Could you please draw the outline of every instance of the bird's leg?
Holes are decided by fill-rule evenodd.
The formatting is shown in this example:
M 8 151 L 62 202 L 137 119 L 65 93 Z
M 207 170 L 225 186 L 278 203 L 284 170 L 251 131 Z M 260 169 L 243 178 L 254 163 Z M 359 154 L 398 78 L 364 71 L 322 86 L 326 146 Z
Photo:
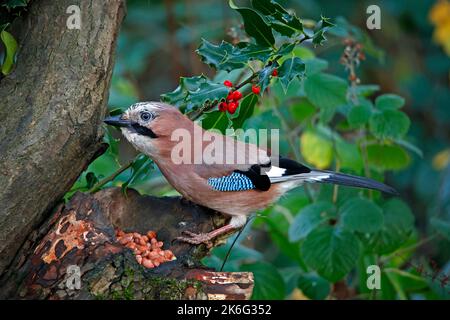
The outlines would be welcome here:
M 176 239 L 180 241 L 185 242 L 192 244 L 199 244 L 204 243 L 210 246 L 211 244 L 211 240 L 221 235 L 240 228 L 245 224 L 246 220 L 246 216 L 233 216 L 228 224 L 212 231 L 207 233 L 201 233 L 197 234 L 189 231 L 182 231 L 189 237 L 177 237 Z

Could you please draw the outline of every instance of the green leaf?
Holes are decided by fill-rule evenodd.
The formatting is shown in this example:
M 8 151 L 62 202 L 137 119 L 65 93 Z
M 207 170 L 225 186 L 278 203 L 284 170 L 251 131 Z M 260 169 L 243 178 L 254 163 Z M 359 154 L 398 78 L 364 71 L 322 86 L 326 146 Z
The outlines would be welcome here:
M 330 293 L 331 288 L 330 283 L 321 277 L 311 273 L 309 274 L 303 274 L 299 276 L 298 281 L 298 288 L 302 291 L 304 295 L 311 299 L 316 300 L 324 300 Z
M 334 208 L 333 203 L 322 201 L 310 204 L 301 209 L 299 213 L 295 217 L 289 228 L 289 239 L 291 242 L 295 242 L 304 238 L 307 237 L 309 233 L 329 218 L 329 214 Z
M 303 26 L 301 22 L 295 15 L 296 14 L 291 14 L 275 1 L 267 0 L 252 0 L 252 6 L 262 14 L 269 23 L 272 28 L 281 34 L 285 36 L 291 37 L 298 32 L 303 32 Z
M 269 85 L 272 78 L 272 73 L 274 70 L 278 68 L 278 64 L 276 62 L 265 67 L 259 71 L 258 78 L 259 85 L 261 88 L 261 93 L 264 93 L 265 90 Z
M 384 94 L 379 96 L 378 96 L 375 101 L 375 105 L 378 110 L 382 111 L 387 110 L 391 110 L 400 109 L 405 104 L 405 100 L 403 97 L 393 94 Z
M 389 138 L 396 139 L 402 138 L 408 131 L 410 125 L 410 121 L 407 115 L 402 112 L 395 110 L 386 110 L 381 112 L 374 114 L 370 120 L 370 129 L 374 136 L 381 139 Z
M 246 120 L 251 117 L 254 111 L 255 106 L 258 100 L 258 96 L 252 93 L 246 96 L 245 96 L 243 100 L 242 100 L 238 109 L 236 112 L 239 112 L 238 116 L 232 119 L 233 124 L 233 128 L 236 129 L 242 128 Z
M 305 71 L 305 65 L 301 59 L 297 57 L 293 57 L 290 59 L 286 59 L 278 69 L 279 74 L 278 77 L 281 83 L 285 93 L 286 93 L 290 83 L 295 79 L 293 78 L 299 78 L 303 76 Z
M 368 161 L 369 165 L 381 170 L 400 170 L 406 168 L 410 163 L 410 157 L 406 151 L 402 148 L 398 146 L 394 145 L 385 145 L 373 144 L 367 146 Z
M 380 90 L 380 89 L 379 85 L 372 85 L 369 84 L 365 85 L 359 85 L 356 87 L 356 91 L 357 95 L 359 95 L 363 97 L 367 97 Z
M 25 0 L 8 0 L 6 4 L 2 5 L 10 9 L 13 9 L 17 7 L 26 7 L 27 5 L 27 1 Z
M 373 233 L 381 229 L 383 222 L 383 217 L 382 210 L 373 202 L 363 198 L 352 198 L 344 203 L 339 211 L 341 215 L 342 221 L 344 228 L 353 231 L 358 231 L 364 233 Z
M 211 129 L 215 129 L 219 130 L 223 133 L 225 133 L 225 130 L 230 127 L 230 120 L 225 112 L 217 111 L 218 110 L 206 113 L 205 113 L 200 117 L 201 125 L 205 130 Z
M 442 220 L 437 218 L 432 218 L 430 221 L 432 226 L 441 234 L 448 240 L 450 241 L 450 223 L 447 221 Z
M 239 8 L 234 4 L 233 0 L 229 0 L 229 4 L 232 9 L 234 9 L 240 13 L 244 21 L 244 27 L 247 34 L 255 39 L 258 44 L 264 47 L 273 47 L 275 40 L 271 29 L 257 11 L 249 8 Z
M 322 45 L 323 43 L 326 39 L 324 35 L 324 30 L 320 30 L 316 32 L 315 31 L 312 42 L 314 46 Z
M 335 282 L 343 278 L 356 264 L 359 257 L 360 249 L 358 239 L 350 232 L 329 226 L 324 226 L 316 229 L 311 232 L 304 241 L 301 247 L 301 252 L 306 264 L 316 271 L 319 275 L 332 282 Z
M 369 120 L 371 116 L 372 112 L 372 103 L 368 100 L 362 100 L 359 105 L 353 106 L 348 114 L 348 120 L 349 124 L 353 127 L 358 127 L 363 125 L 367 123 Z
M 343 169 L 350 169 L 356 172 L 361 172 L 364 165 L 362 156 L 360 151 L 357 145 L 353 144 L 341 139 L 340 139 L 335 142 L 336 148 L 336 156 L 339 161 L 340 167 Z
M 226 98 L 229 92 L 229 88 L 221 84 L 209 82 L 201 83 L 198 89 L 194 91 L 189 91 L 189 95 L 188 100 L 190 104 L 198 106 L 202 106 L 206 103 L 211 103 L 219 101 Z
M 318 58 L 311 58 L 313 59 L 308 59 L 304 61 L 305 65 L 305 72 L 308 77 L 318 73 L 328 68 L 328 61 Z
M 398 199 L 390 199 L 382 207 L 384 218 L 384 223 L 380 231 L 366 239 L 367 243 L 366 247 L 369 251 L 381 254 L 388 254 L 394 251 L 404 244 L 408 239 L 413 229 L 414 216 L 413 216 L 409 207 L 402 201 Z
M 255 300 L 268 300 L 266 299 L 276 300 L 285 299 L 285 285 L 282 277 L 274 266 L 270 264 L 266 263 L 258 262 L 260 263 L 249 264 L 245 264 L 241 266 L 241 270 L 244 271 L 252 272 L 255 280 L 255 285 L 253 290 L 252 299 Z
M 348 85 L 344 79 L 329 74 L 319 73 L 308 77 L 304 80 L 304 89 L 309 101 L 316 106 L 321 109 L 334 111 L 338 107 L 347 103 L 346 97 Z
M 4 75 L 8 75 L 11 72 L 14 65 L 14 60 L 18 45 L 14 37 L 8 32 L 4 30 L 0 32 L 0 37 L 5 46 L 6 50 L 6 52 L 4 60 L 1 67 L 1 70 Z
M 202 38 L 202 42 L 200 46 L 197 50 L 197 52 L 205 63 L 213 67 L 217 70 L 224 70 L 229 71 L 244 67 L 248 61 L 255 60 L 259 60 L 265 63 L 270 57 L 272 50 L 271 48 L 263 47 L 248 43 L 241 43 L 236 46 L 233 45 L 224 41 L 218 45 L 213 44 Z

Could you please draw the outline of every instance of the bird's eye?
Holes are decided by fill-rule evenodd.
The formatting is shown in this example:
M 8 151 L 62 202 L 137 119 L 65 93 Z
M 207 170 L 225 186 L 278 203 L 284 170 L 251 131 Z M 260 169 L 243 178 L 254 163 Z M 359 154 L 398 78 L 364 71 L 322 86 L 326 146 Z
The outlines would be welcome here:
M 143 112 L 140 114 L 140 118 L 144 121 L 150 121 L 148 120 L 152 119 L 152 114 L 148 112 Z

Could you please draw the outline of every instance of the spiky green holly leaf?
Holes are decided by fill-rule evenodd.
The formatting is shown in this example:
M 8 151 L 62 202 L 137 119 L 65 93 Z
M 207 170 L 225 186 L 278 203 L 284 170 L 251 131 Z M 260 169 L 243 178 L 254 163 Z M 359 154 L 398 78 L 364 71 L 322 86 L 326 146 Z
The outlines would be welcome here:
M 235 117 L 232 118 L 233 126 L 234 129 L 237 129 L 242 128 L 246 120 L 252 116 L 254 111 L 255 106 L 258 101 L 258 96 L 255 94 L 251 93 L 245 97 L 244 98 L 241 102 L 235 114 Z
M 278 77 L 281 83 L 284 92 L 286 92 L 288 88 L 290 83 L 296 78 L 300 78 L 304 76 L 305 70 L 305 64 L 300 58 L 292 56 L 292 58 L 285 60 L 282 64 L 278 69 Z
M 292 14 L 285 9 L 278 3 L 274 1 L 270 0 L 252 0 L 252 6 L 262 14 L 272 28 L 281 34 L 290 37 L 294 34 L 299 32 L 303 32 L 303 26 L 301 22 L 294 13 Z
M 204 62 L 218 70 L 224 70 L 229 71 L 244 67 L 248 61 L 255 60 L 259 60 L 265 63 L 269 59 L 272 52 L 271 48 L 261 46 L 249 43 L 241 43 L 236 46 L 223 41 L 218 45 L 213 44 L 202 38 L 202 42 L 200 46 L 197 50 L 197 52 L 201 57 Z
M 250 8 L 237 7 L 233 1 L 234 0 L 229 0 L 230 7 L 240 13 L 243 19 L 244 23 L 244 27 L 247 34 L 255 39 L 258 44 L 264 47 L 271 47 L 275 44 L 275 39 L 273 35 L 272 30 L 266 22 L 258 12 Z

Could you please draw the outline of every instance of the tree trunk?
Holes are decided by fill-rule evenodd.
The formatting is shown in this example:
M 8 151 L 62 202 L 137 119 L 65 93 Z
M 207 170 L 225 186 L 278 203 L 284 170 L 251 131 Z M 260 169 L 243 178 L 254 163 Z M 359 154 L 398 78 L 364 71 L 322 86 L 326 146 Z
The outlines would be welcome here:
M 223 224 L 225 219 L 222 215 L 178 197 L 159 198 L 139 195 L 135 190 L 128 190 L 125 197 L 120 188 L 109 188 L 92 195 L 77 192 L 69 203 L 59 208 L 51 220 L 31 235 L 20 253 L 15 260 L 10 272 L 5 275 L 0 284 L 0 298 L 53 299 L 247 299 L 251 296 L 253 287 L 253 274 L 246 272 L 238 273 L 216 272 L 205 269 L 199 261 L 210 251 L 205 245 L 193 246 L 173 240 L 184 230 L 198 232 L 206 232 Z M 138 264 L 132 250 L 117 242 L 114 231 L 116 227 L 128 232 L 138 232 L 145 235 L 149 230 L 156 231 L 158 241 L 162 241 L 165 249 L 170 249 L 175 255 L 177 259 L 161 264 L 158 268 L 148 269 Z M 214 240 L 213 245 L 218 245 L 224 238 Z M 74 276 L 78 277 L 79 286 L 75 286 Z
M 125 12 L 124 0 L 112 0 L 107 3 L 95 0 L 80 1 L 81 29 L 68 29 L 66 22 L 70 15 L 66 11 L 74 2 L 70 0 L 34 0 L 23 20 L 18 23 L 19 30 L 13 31 L 20 45 L 16 70 L 0 81 L 0 275 L 6 269 L 29 233 L 43 222 L 51 210 L 68 190 L 83 170 L 101 149 L 101 123 L 106 110 L 109 85 L 112 73 L 115 47 L 119 28 Z

